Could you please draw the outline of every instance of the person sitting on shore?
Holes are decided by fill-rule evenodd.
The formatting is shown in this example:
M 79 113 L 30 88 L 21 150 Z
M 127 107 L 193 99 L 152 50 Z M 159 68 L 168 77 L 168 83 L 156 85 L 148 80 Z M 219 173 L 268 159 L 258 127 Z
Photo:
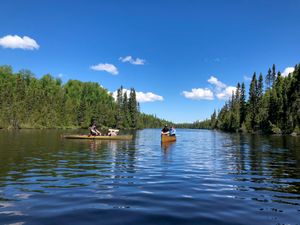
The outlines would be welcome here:
M 169 130 L 168 125 L 165 125 L 163 129 L 161 130 L 161 134 L 164 135 L 169 135 Z
M 174 126 L 171 126 L 169 133 L 170 136 L 175 136 L 176 134 L 176 130 Z
M 96 123 L 94 123 L 89 127 L 90 133 L 90 135 L 95 136 L 101 136 L 101 132 L 97 129 Z

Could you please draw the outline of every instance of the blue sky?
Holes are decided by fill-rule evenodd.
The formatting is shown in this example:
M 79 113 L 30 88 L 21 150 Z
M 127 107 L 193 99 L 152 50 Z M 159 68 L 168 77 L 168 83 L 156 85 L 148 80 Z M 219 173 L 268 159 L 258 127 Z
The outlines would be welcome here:
M 0 65 L 5 64 L 12 65 L 15 71 L 25 68 L 35 73 L 37 77 L 49 73 L 55 76 L 60 76 L 64 82 L 70 79 L 98 82 L 112 92 L 122 85 L 127 89 L 134 87 L 140 94 L 142 111 L 176 122 L 190 122 L 209 117 L 214 109 L 219 109 L 223 105 L 227 95 L 238 82 L 249 84 L 247 77 L 251 77 L 254 71 L 265 73 L 274 62 L 280 72 L 300 62 L 300 16 L 300 1 L 294 0 L 275 1 L 263 0 L 194 1 L 190 0 L 174 1 L 145 1 L 123 0 L 91 1 L 2 0 L 0 4 Z

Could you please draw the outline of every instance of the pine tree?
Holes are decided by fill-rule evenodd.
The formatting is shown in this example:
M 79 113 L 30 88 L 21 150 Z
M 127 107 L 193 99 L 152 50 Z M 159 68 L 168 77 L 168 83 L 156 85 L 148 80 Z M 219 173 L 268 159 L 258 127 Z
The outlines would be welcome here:
M 240 102 L 240 123 L 243 124 L 245 120 L 246 116 L 246 101 L 245 90 L 245 86 L 244 81 L 241 86 Z
M 134 88 L 131 88 L 130 92 L 129 103 L 130 122 L 130 126 L 131 128 L 135 128 L 137 127 L 138 117 L 138 108 L 136 98 L 136 93 Z
M 260 74 L 257 85 L 257 103 L 256 108 L 255 123 L 260 129 L 264 129 L 267 125 L 266 125 L 265 121 L 268 116 L 268 112 L 267 107 L 268 109 L 266 102 L 263 98 L 263 76 L 260 72 Z
M 123 117 L 122 115 L 123 120 L 122 123 L 124 128 L 128 128 L 130 123 L 130 121 L 129 106 L 128 101 L 127 92 L 124 92 L 122 105 L 121 110 L 122 108 L 122 113 Z
M 123 86 L 121 86 L 117 91 L 117 104 L 120 108 L 123 102 Z
M 274 63 L 272 67 L 271 80 L 271 85 L 273 86 L 275 82 L 276 78 L 276 68 Z
M 212 115 L 211 114 L 210 125 L 210 129 L 215 129 L 217 126 L 217 114 L 215 109 Z
M 231 97 L 230 101 L 226 102 L 218 114 L 218 119 L 217 128 L 226 131 L 235 131 L 240 126 L 244 131 L 244 124 L 248 130 L 256 131 L 259 129 L 265 132 L 286 133 L 294 132 L 295 133 L 300 134 L 300 69 L 299 65 L 295 65 L 295 70 L 286 77 L 282 77 L 280 72 L 277 72 L 274 64 L 266 76 L 266 82 L 268 87 L 264 93 L 263 84 L 263 77 L 261 73 L 257 81 L 256 74 L 254 72 L 249 90 L 249 98 L 246 103 L 245 96 L 245 86 L 243 82 L 240 88 L 238 83 L 236 91 Z M 199 123 L 202 127 L 206 127 L 208 121 L 212 126 L 215 115 L 213 114 L 210 119 Z M 270 80 L 270 86 L 268 81 L 267 80 Z
M 266 76 L 265 82 L 266 82 L 267 89 L 269 89 L 271 85 L 271 81 L 272 77 L 271 79 L 272 74 L 271 76 L 272 72 L 271 70 L 270 67 Z
M 257 86 L 257 95 L 258 101 L 260 101 L 263 95 L 263 76 L 261 72 L 260 74 Z
M 240 85 L 238 82 L 235 95 L 233 92 L 233 96 L 232 98 L 233 104 L 231 112 L 231 128 L 233 131 L 237 131 L 240 127 Z
M 123 118 L 124 120 L 122 111 L 123 97 L 123 86 L 121 86 L 117 91 L 117 97 L 116 101 L 117 105 L 116 122 L 117 122 L 116 125 L 117 128 L 122 128 L 123 122 Z
M 249 111 L 247 116 L 248 120 L 248 128 L 252 129 L 250 130 L 255 130 L 256 128 L 256 122 L 255 124 L 256 119 L 255 118 L 257 114 L 257 92 L 257 84 L 256 73 L 254 73 L 252 79 L 250 86 L 249 93 L 249 102 L 248 100 L 249 106 Z
M 239 82 L 237 84 L 235 96 L 235 101 L 240 101 L 241 93 L 241 86 Z

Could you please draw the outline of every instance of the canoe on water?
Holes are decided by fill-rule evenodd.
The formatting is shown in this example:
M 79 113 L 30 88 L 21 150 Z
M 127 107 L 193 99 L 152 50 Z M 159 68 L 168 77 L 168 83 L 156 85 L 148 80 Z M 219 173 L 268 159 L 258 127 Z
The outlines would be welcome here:
M 81 135 L 65 135 L 62 137 L 69 139 L 90 139 L 95 140 L 95 139 L 99 140 L 97 139 L 104 140 L 131 140 L 133 139 L 133 135 L 125 135 L 109 136 L 97 136 Z
M 161 142 L 171 142 L 176 141 L 176 136 L 175 135 L 173 136 L 165 135 L 161 135 Z

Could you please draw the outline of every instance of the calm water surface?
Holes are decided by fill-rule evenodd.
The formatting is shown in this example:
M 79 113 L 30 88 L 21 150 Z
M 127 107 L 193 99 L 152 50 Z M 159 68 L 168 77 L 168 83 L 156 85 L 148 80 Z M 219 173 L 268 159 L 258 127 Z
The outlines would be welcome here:
M 59 136 L 65 131 L 49 130 L 45 131 L 23 130 L 16 132 L 0 130 L 0 224 L 127 224 L 230 224 L 300 224 L 300 137 L 257 136 L 233 134 L 202 130 L 177 130 L 178 138 L 176 143 L 160 145 L 160 130 L 148 129 L 137 132 L 133 141 L 64 140 Z

